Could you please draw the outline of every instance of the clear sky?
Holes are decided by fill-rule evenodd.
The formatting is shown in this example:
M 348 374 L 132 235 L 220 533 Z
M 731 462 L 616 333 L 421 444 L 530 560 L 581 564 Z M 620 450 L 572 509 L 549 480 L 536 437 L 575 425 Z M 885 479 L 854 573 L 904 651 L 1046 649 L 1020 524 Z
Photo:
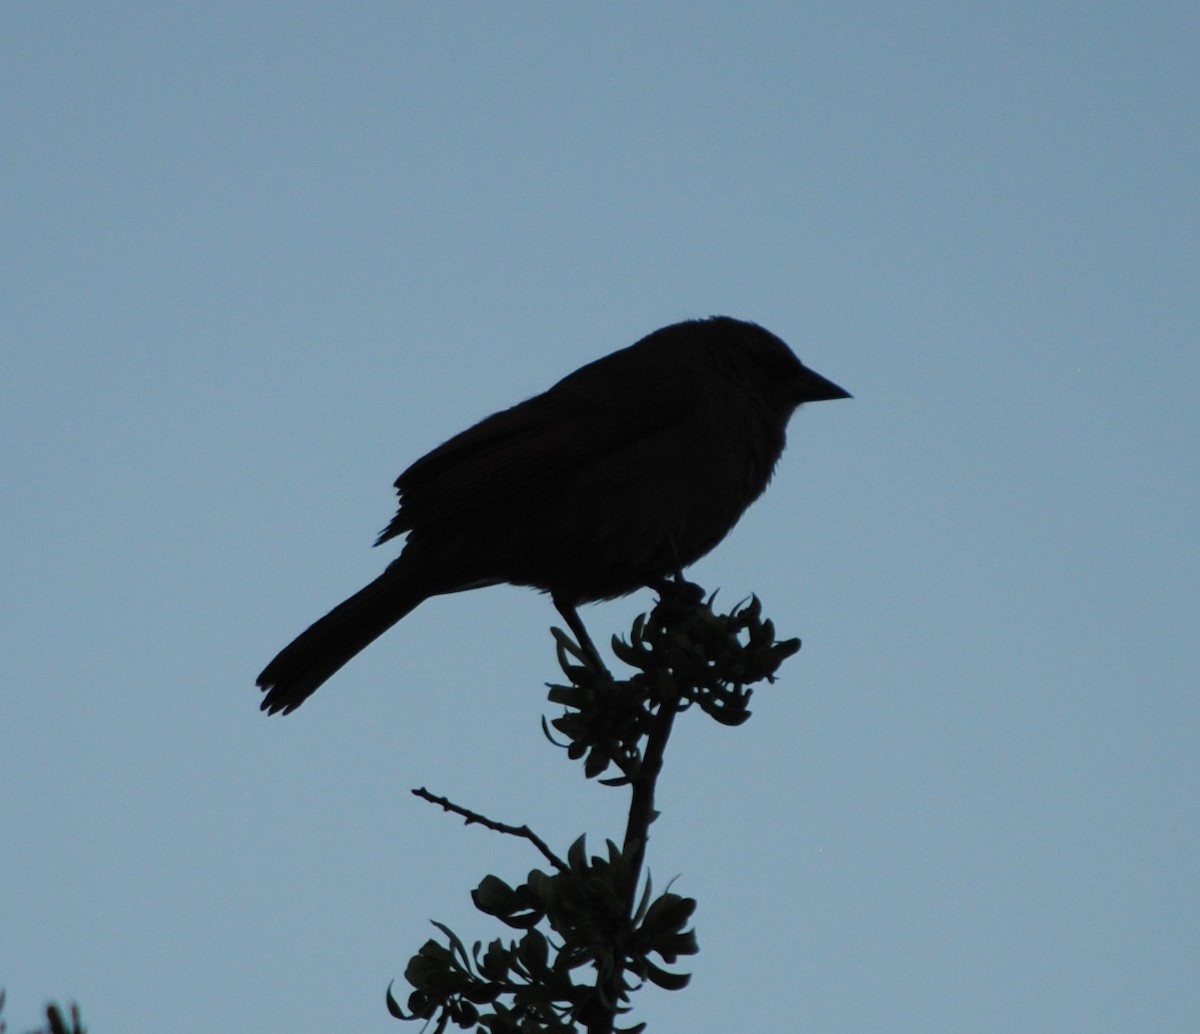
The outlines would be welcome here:
M 540 861 L 527 847 L 447 818 L 407 793 L 422 784 L 509 822 L 528 822 L 560 850 L 585 830 L 596 846 L 621 830 L 621 795 L 588 783 L 538 729 L 554 665 L 547 599 L 502 587 L 429 601 L 285 720 L 260 715 L 254 675 L 296 632 L 378 572 L 395 550 L 368 546 L 393 513 L 392 480 L 411 460 L 476 419 L 543 389 L 576 366 L 679 319 L 724 312 L 762 322 L 856 398 L 801 411 L 772 488 L 693 576 L 729 603 L 756 591 L 780 630 L 806 643 L 736 731 L 688 715 L 671 744 L 649 859 L 656 881 L 699 899 L 692 987 L 640 995 L 637 1014 L 654 1031 L 1193 1032 L 1200 1010 L 1199 381 L 1200 377 L 1200 9 L 1193 3 L 1006 3 L 967 4 L 6 3 L 0 10 L 1 280 L 0 972 L 11 1030 L 34 1026 L 43 999 L 77 999 L 93 1032 L 395 1031 L 383 994 L 440 918 L 469 939 L 495 935 L 466 897 L 485 872 L 517 880 Z M 648 593 L 583 612 L 597 641 L 622 628 L 651 598 Z

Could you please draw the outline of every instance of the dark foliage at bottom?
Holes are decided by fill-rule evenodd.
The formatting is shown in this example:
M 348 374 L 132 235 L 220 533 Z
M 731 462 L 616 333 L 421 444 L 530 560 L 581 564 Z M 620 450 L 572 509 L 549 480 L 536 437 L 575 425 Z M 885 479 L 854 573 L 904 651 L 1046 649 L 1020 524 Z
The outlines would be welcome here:
M 594 652 L 555 629 L 559 660 L 567 684 L 550 686 L 549 701 L 564 708 L 563 715 L 543 724 L 546 735 L 582 764 L 589 779 L 616 769 L 603 783 L 631 790 L 629 818 L 622 846 L 609 839 L 604 853 L 589 855 L 582 835 L 561 859 L 528 828 L 504 825 L 422 790 L 416 794 L 491 830 L 527 838 L 550 863 L 549 871 L 534 870 L 517 886 L 488 874 L 471 895 L 477 909 L 520 934 L 468 947 L 451 929 L 434 922 L 444 940 L 430 939 L 411 959 L 403 975 L 412 989 L 403 1008 L 389 987 L 386 1004 L 395 1018 L 425 1020 L 440 1034 L 451 1025 L 496 1034 L 603 1034 L 641 1031 L 644 1025 L 618 1029 L 616 1019 L 630 1010 L 630 994 L 646 982 L 675 991 L 687 985 L 689 976 L 666 968 L 698 950 L 690 924 L 697 902 L 668 890 L 656 896 L 643 868 L 650 826 L 657 816 L 653 795 L 675 716 L 694 706 L 724 725 L 736 726 L 748 719 L 752 685 L 772 680 L 781 663 L 800 648 L 799 640 L 776 641 L 773 627 L 754 597 L 725 614 L 717 614 L 695 586 L 682 585 L 665 595 L 650 614 L 635 619 L 628 642 L 613 638 L 613 655 L 635 671 L 628 679 L 614 680 Z

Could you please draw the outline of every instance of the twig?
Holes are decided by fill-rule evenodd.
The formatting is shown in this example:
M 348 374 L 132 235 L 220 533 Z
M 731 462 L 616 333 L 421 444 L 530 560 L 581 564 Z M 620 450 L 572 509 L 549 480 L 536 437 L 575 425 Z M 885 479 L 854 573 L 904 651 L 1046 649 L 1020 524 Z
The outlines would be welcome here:
M 498 822 L 456 804 L 445 797 L 438 797 L 423 787 L 410 791 L 416 796 L 464 818 L 466 824 L 479 824 L 496 832 L 529 840 L 553 866 L 562 872 L 567 872 L 569 868 L 528 825 L 516 826 Z

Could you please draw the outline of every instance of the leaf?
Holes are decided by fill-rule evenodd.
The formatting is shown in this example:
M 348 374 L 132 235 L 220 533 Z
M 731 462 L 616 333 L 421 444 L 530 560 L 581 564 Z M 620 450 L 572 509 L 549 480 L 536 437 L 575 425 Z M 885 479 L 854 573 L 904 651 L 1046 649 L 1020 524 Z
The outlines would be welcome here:
M 479 910 L 493 916 L 500 917 L 511 915 L 517 908 L 516 900 L 517 896 L 512 887 L 495 875 L 486 875 L 472 895 L 472 900 Z
M 676 974 L 662 969 L 647 960 L 645 963 L 647 979 L 652 983 L 667 990 L 681 990 L 690 983 L 691 974 Z

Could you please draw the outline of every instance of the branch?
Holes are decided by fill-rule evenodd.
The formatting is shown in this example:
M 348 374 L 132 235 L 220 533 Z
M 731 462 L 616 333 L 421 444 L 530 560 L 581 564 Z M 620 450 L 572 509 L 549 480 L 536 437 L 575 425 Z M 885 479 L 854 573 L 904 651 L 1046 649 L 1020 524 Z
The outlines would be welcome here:
M 528 825 L 516 826 L 501 823 L 456 804 L 445 797 L 438 797 L 423 787 L 410 791 L 416 796 L 464 818 L 466 825 L 479 824 L 496 832 L 529 840 L 556 869 L 566 871 L 568 867 Z

